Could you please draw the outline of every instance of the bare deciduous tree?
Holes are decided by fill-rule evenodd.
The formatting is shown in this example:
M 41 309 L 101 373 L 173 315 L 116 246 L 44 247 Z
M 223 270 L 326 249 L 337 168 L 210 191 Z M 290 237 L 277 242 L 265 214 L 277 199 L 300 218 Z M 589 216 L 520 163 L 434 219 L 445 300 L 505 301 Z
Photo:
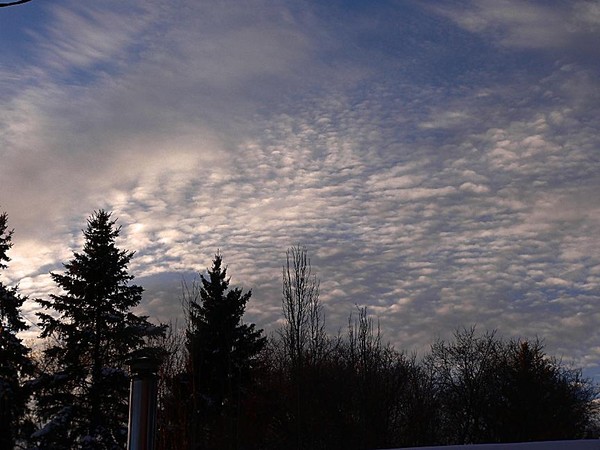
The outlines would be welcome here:
M 319 301 L 319 280 L 312 272 L 311 263 L 305 247 L 296 245 L 286 251 L 286 264 L 283 268 L 283 290 L 282 302 L 285 325 L 282 333 L 285 345 L 291 359 L 296 364 L 300 364 L 307 358 L 313 361 L 322 356 L 326 339 L 324 328 L 324 317 L 321 305 Z
M 478 335 L 475 327 L 455 330 L 453 341 L 447 342 L 439 340 L 431 346 L 431 352 L 426 358 L 425 363 L 433 377 L 434 386 L 441 405 L 442 414 L 440 427 L 447 443 L 458 444 L 469 444 L 486 442 L 488 429 L 486 420 L 490 410 L 489 405 L 493 405 L 496 393 L 493 388 L 499 360 L 502 350 L 502 343 L 495 335 L 495 331 Z

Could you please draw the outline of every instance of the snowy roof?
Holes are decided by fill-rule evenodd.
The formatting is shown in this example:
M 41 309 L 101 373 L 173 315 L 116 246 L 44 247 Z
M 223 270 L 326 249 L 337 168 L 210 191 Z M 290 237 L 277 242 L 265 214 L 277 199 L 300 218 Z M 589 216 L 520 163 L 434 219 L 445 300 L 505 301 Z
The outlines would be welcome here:
M 600 440 L 571 440 L 567 441 L 558 441 L 540 442 L 520 443 L 498 444 L 453 445 L 447 446 L 425 447 L 413 447 L 412 450 L 509 450 L 596 450 L 600 450 Z M 411 450 L 407 448 L 401 450 Z

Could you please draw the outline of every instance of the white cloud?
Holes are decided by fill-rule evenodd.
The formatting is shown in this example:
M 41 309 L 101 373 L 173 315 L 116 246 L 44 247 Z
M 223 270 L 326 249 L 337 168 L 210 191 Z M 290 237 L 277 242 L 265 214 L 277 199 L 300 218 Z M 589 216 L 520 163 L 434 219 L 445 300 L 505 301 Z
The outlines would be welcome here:
M 306 243 L 322 286 L 330 329 L 337 331 L 358 302 L 380 313 L 385 336 L 399 345 L 423 350 L 436 336 L 473 323 L 509 334 L 546 336 L 548 346 L 587 362 L 597 332 L 574 318 L 594 305 L 600 279 L 597 237 L 599 230 L 598 182 L 597 82 L 588 66 L 560 61 L 555 65 L 528 66 L 511 53 L 511 47 L 554 48 L 572 32 L 558 26 L 558 36 L 547 37 L 546 25 L 555 23 L 557 13 L 539 3 L 480 2 L 468 11 L 444 10 L 444 14 L 471 32 L 492 34 L 504 48 L 479 68 L 480 54 L 459 75 L 441 70 L 440 54 L 460 55 L 467 38 L 458 33 L 440 43 L 418 41 L 405 26 L 407 41 L 377 33 L 399 27 L 374 20 L 357 30 L 346 30 L 347 24 L 282 1 L 206 4 L 183 1 L 182 8 L 169 8 L 153 1 L 138 5 L 142 15 L 112 11 L 102 4 L 55 10 L 46 44 L 38 48 L 36 67 L 23 67 L 19 84 L 0 93 L 0 178 L 10 194 L 0 200 L 16 230 L 9 277 L 29 293 L 44 295 L 53 286 L 47 276 L 80 247 L 85 217 L 100 206 L 114 211 L 123 228 L 121 245 L 137 252 L 130 269 L 147 288 L 144 310 L 163 319 L 181 313 L 177 297 L 182 275 L 204 270 L 220 248 L 235 280 L 255 293 L 248 312 L 270 331 L 280 322 L 280 273 L 287 246 Z M 390 58 L 379 62 L 362 54 L 368 41 L 380 45 L 375 54 Z M 438 68 L 443 79 L 422 77 L 423 66 Z M 496 67 L 509 59 L 515 67 Z M 439 32 L 436 26 L 418 36 Z M 135 20 L 129 29 L 122 21 Z
M 545 2 L 522 2 L 515 0 L 479 0 L 469 1 L 464 9 L 459 9 L 447 6 L 434 7 L 435 11 L 449 18 L 468 31 L 488 36 L 497 41 L 501 46 L 525 49 L 559 49 L 571 47 L 578 39 L 582 33 L 599 32 L 598 7 L 597 2 L 587 1 L 549 3 Z

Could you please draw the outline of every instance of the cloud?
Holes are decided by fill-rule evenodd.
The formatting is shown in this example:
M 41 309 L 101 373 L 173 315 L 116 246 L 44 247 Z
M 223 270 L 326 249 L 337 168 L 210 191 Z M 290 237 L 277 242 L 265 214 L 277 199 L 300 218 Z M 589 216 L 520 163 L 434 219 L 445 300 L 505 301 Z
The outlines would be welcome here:
M 62 72 L 63 76 L 73 70 L 85 70 L 99 67 L 113 61 L 122 59 L 133 44 L 153 21 L 148 7 L 146 11 L 138 7 L 125 7 L 120 2 L 110 1 L 103 7 L 96 5 L 84 5 L 74 2 L 59 4 L 51 9 L 53 18 L 46 30 L 31 31 L 39 45 L 37 49 L 41 64 L 50 69 Z
M 525 3 L 513 0 L 485 0 L 476 2 L 466 1 L 462 9 L 449 6 L 436 6 L 432 9 L 449 18 L 467 31 L 492 38 L 501 46 L 523 49 L 565 49 L 581 43 L 581 36 L 600 32 L 600 22 L 597 2 L 591 1 L 561 2 L 529 2 Z
M 564 4 L 558 12 L 539 3 L 483 2 L 460 8 L 445 6 L 437 16 L 413 4 L 399 12 L 386 3 L 382 9 L 349 10 L 257 0 L 244 7 L 237 2 L 211 5 L 183 1 L 177 9 L 153 1 L 123 6 L 58 5 L 36 38 L 38 44 L 0 94 L 0 178 L 7 190 L 0 200 L 15 232 L 9 279 L 33 296 L 44 296 L 54 288 L 47 274 L 81 247 L 85 217 L 98 207 L 113 210 L 122 227 L 121 245 L 137 252 L 129 269 L 147 289 L 141 310 L 163 321 L 180 315 L 180 280 L 208 267 L 215 252 L 221 249 L 234 283 L 254 291 L 247 317 L 272 332 L 280 322 L 280 275 L 287 247 L 305 243 L 319 279 L 330 332 L 344 327 L 356 304 L 366 305 L 380 318 L 385 337 L 403 348 L 425 351 L 438 334 L 447 338 L 455 327 L 474 324 L 512 335 L 546 337 L 549 350 L 589 364 L 598 335 L 589 318 L 599 293 L 600 266 L 597 236 L 600 229 L 598 190 L 598 82 L 590 65 L 567 56 L 584 34 L 591 40 L 596 34 L 593 3 Z M 491 38 L 503 51 L 475 46 L 466 31 Z M 558 51 L 555 62 L 535 52 L 526 63 L 514 49 Z M 556 23 L 558 13 L 566 14 L 575 31 L 560 24 L 554 37 L 543 28 Z M 28 303 L 27 314 L 32 317 L 36 305 Z

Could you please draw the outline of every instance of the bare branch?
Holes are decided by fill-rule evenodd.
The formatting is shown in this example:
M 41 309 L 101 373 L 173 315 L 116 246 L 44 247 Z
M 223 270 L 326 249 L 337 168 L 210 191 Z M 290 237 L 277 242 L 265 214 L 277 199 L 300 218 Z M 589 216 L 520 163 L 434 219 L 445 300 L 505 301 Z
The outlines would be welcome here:
M 285 345 L 294 364 L 300 365 L 304 358 L 308 357 L 313 362 L 322 356 L 326 339 L 324 327 L 324 317 L 322 307 L 319 301 L 319 280 L 312 272 L 311 264 L 305 247 L 298 245 L 286 250 L 286 263 L 283 268 L 283 280 L 282 303 L 285 322 L 283 334 Z
M 10 2 L 4 3 L 0 3 L 0 8 L 3 7 L 15 6 L 21 4 L 27 3 L 31 1 L 32 0 L 19 0 L 17 1 Z

